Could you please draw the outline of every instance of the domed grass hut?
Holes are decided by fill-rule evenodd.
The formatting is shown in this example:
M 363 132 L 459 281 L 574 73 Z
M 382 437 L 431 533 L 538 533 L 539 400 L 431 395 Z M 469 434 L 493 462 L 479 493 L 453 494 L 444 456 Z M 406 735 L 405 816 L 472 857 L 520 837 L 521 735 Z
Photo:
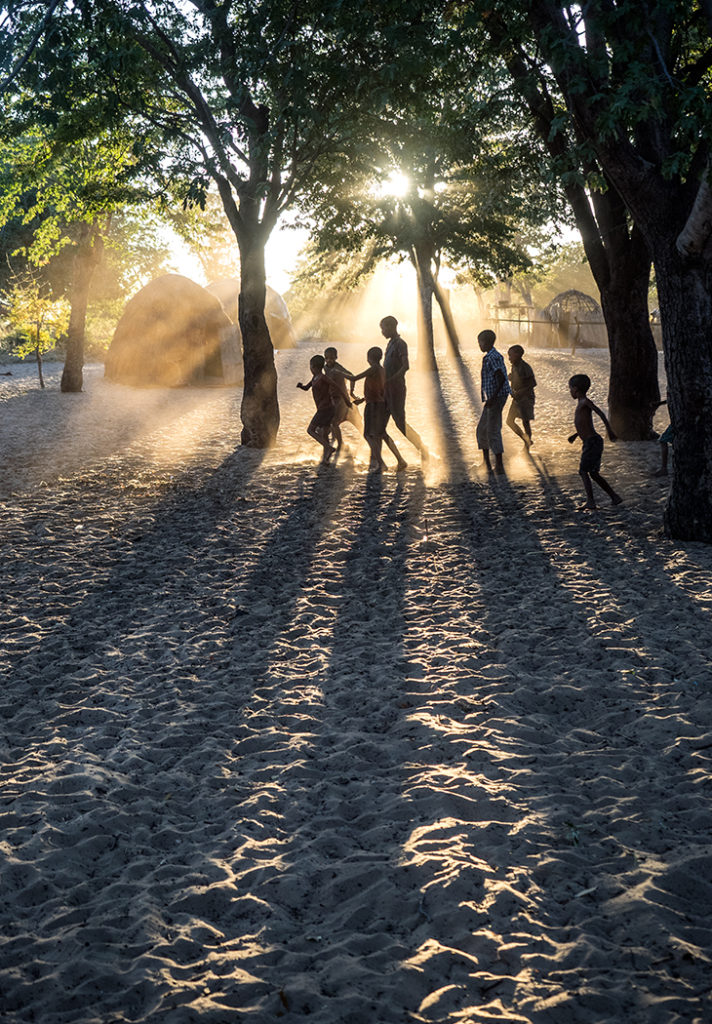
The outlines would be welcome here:
M 607 347 L 607 335 L 601 307 L 595 299 L 585 293 L 572 289 L 558 294 L 543 310 L 544 315 L 554 326 L 560 347 L 571 347 L 573 353 L 579 347 Z
M 265 316 L 273 346 L 277 349 L 292 348 L 296 343 L 296 338 L 287 306 L 280 294 L 268 285 L 266 289 Z M 220 299 L 225 310 L 235 325 L 238 325 L 238 307 L 240 287 L 240 281 L 235 278 L 225 278 L 208 285 L 206 290 Z
M 116 328 L 105 362 L 105 377 L 111 381 L 134 386 L 152 386 L 175 387 L 201 383 L 234 384 L 242 381 L 242 360 L 239 334 L 218 298 L 196 283 L 181 275 L 169 274 L 155 279 L 138 292 L 128 303 Z

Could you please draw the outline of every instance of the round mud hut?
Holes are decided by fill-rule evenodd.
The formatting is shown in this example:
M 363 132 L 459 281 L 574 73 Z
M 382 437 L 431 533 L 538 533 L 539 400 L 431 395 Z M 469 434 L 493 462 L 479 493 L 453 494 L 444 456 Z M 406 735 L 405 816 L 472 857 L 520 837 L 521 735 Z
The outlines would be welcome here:
M 551 322 L 558 337 L 558 344 L 562 347 L 571 346 L 573 354 L 578 347 L 605 347 L 607 343 L 607 335 L 601 307 L 594 298 L 578 290 L 571 289 L 557 295 L 544 309 L 544 316 Z
M 280 294 L 270 287 L 266 286 L 265 317 L 273 346 L 278 349 L 291 348 L 296 344 L 296 337 L 286 303 Z M 236 278 L 225 278 L 208 285 L 206 290 L 220 299 L 225 310 L 235 325 L 239 327 L 238 320 L 238 308 L 240 288 L 240 281 Z
M 105 377 L 115 382 L 135 386 L 153 386 L 174 387 L 204 383 L 227 384 L 239 383 L 242 378 L 242 360 L 239 333 L 216 296 L 184 276 L 169 274 L 155 279 L 138 292 L 128 303 L 115 331 L 105 362 Z

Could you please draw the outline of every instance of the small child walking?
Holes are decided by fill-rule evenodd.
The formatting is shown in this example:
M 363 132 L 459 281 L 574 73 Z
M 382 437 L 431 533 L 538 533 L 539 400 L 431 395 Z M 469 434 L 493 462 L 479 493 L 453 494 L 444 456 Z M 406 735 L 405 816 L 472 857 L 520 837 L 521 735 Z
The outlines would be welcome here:
M 362 399 L 356 399 L 357 404 L 365 400 L 364 425 L 364 436 L 371 450 L 370 471 L 380 473 L 386 468 L 381 452 L 383 441 L 397 458 L 397 472 L 404 471 L 407 465 L 394 442 L 386 432 L 388 417 L 385 396 L 385 385 L 386 379 L 385 370 L 381 363 L 383 353 L 381 347 L 375 346 L 368 350 L 367 359 L 369 366 L 366 370 L 352 378 L 352 383 L 364 378 L 364 395 Z
M 316 407 L 316 411 L 307 428 L 307 433 L 323 447 L 322 464 L 327 464 L 336 449 L 329 444 L 328 437 L 334 414 L 334 405 L 332 391 L 338 394 L 338 390 L 324 373 L 324 356 L 316 355 L 310 359 L 310 370 L 312 374 L 312 378 L 308 384 L 297 383 L 297 387 L 305 391 L 311 389 Z
M 583 508 L 592 510 L 596 508 L 592 484 L 592 480 L 610 496 L 613 505 L 620 504 L 623 500 L 599 473 L 604 444 L 603 439 L 596 431 L 593 424 L 592 413 L 595 412 L 603 421 L 610 441 L 615 441 L 616 437 L 605 414 L 586 396 L 591 384 L 590 378 L 584 374 L 575 374 L 569 381 L 570 394 L 577 402 L 574 418 L 575 433 L 568 438 L 569 443 L 573 443 L 577 437 L 581 438 L 583 444 L 579 470 L 586 494 L 587 500 Z
M 352 423 L 361 434 L 363 425 L 360 414 L 351 401 L 353 394 L 353 378 L 351 373 L 337 361 L 338 353 L 335 347 L 331 346 L 324 349 L 325 364 L 324 373 L 337 386 L 338 394 L 334 400 L 334 414 L 331 426 L 331 433 L 336 443 L 337 452 L 341 450 L 342 444 L 341 424 L 347 421 Z M 346 386 L 346 380 L 350 381 L 351 397 Z
M 533 444 L 531 422 L 534 418 L 534 411 L 536 379 L 533 370 L 529 364 L 523 360 L 524 348 L 517 344 L 510 347 L 507 354 L 511 365 L 511 371 L 509 375 L 512 397 L 506 422 L 507 426 L 516 434 L 523 439 L 527 448 Z M 517 419 L 522 421 L 524 432 L 516 424 Z

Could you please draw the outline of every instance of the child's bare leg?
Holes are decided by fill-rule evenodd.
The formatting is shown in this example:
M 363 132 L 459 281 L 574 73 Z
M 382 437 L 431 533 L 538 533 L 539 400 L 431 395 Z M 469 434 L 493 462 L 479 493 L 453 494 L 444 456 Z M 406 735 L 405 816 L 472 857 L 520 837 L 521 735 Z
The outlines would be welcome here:
M 482 451 L 484 462 L 487 468 L 491 473 L 492 467 L 490 459 L 490 452 L 488 448 L 483 448 Z
M 533 443 L 532 436 L 531 425 L 531 421 L 525 417 L 522 417 L 522 421 L 524 432 L 526 435 L 525 441 L 526 439 L 530 445 Z
M 510 406 L 506 421 L 506 424 L 516 435 L 525 440 L 524 434 L 520 429 L 516 422 L 516 411 L 514 406 Z
M 423 460 L 427 460 L 429 457 L 429 453 L 420 436 L 408 423 L 406 423 L 405 436 L 418 450 Z
M 603 477 L 597 472 L 591 472 L 590 475 L 593 480 L 608 494 L 611 500 L 614 505 L 620 504 L 623 500 L 621 496 L 617 494 Z
M 381 452 L 382 450 L 382 443 L 380 438 L 366 438 L 367 442 L 371 451 L 371 459 L 370 470 L 377 472 L 381 472 L 387 468 L 382 458 Z
M 587 501 L 585 507 L 589 509 L 595 509 L 596 507 L 591 480 L 588 472 L 580 469 L 579 474 L 581 477 L 587 497 Z
M 323 447 L 322 463 L 326 463 L 335 450 L 328 442 L 324 428 L 308 428 L 307 433 Z
M 340 428 L 340 422 L 335 418 L 332 422 L 330 427 L 335 443 L 336 451 L 340 451 L 342 444 L 342 434 Z
M 395 443 L 388 433 L 384 433 L 383 437 L 383 441 L 385 441 L 386 445 L 392 453 L 397 458 L 397 471 L 403 471 L 407 466 L 407 462 L 402 457 Z

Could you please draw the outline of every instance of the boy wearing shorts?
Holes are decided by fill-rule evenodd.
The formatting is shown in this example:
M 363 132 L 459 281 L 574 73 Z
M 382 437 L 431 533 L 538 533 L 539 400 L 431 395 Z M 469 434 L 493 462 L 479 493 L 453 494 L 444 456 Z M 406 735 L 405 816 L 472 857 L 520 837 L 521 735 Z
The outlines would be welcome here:
M 569 381 L 570 394 L 577 402 L 574 418 L 575 433 L 568 437 L 569 443 L 573 443 L 577 437 L 581 438 L 583 444 L 579 470 L 585 489 L 587 500 L 583 508 L 595 511 L 596 505 L 593 493 L 592 480 L 610 496 L 613 505 L 620 504 L 623 500 L 599 473 L 603 449 L 603 439 L 594 429 L 592 415 L 593 411 L 603 420 L 610 441 L 615 441 L 616 437 L 605 414 L 586 396 L 591 384 L 590 378 L 584 374 L 576 374 Z
M 326 464 L 334 453 L 336 449 L 329 444 L 328 437 L 334 414 L 334 406 L 333 395 L 338 393 L 338 389 L 326 376 L 323 371 L 325 361 L 322 355 L 314 355 L 310 361 L 311 381 L 307 384 L 297 383 L 297 387 L 305 391 L 311 389 L 316 407 L 316 411 L 307 428 L 307 433 L 323 447 L 322 464 Z

